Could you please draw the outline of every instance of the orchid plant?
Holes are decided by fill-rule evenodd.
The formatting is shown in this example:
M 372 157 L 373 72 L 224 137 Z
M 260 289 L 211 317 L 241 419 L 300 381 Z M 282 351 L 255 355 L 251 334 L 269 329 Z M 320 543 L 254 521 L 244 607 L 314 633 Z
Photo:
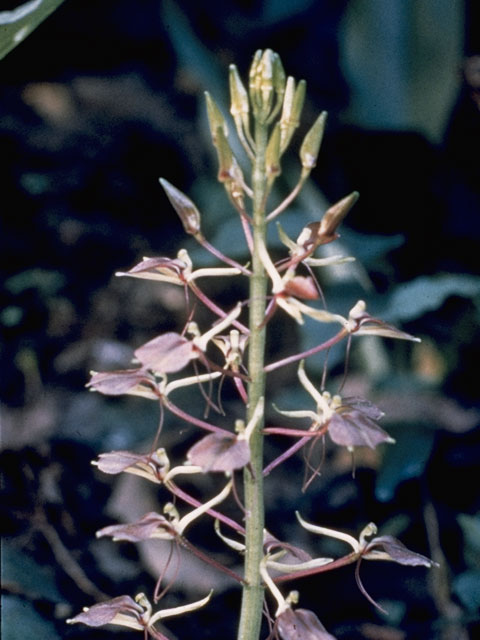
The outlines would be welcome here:
M 200 211 L 188 196 L 162 178 L 160 182 L 188 234 L 219 261 L 219 267 L 195 269 L 187 249 L 181 249 L 175 258 L 148 257 L 120 276 L 144 279 L 184 287 L 188 320 L 182 333 L 166 332 L 135 349 L 132 369 L 93 373 L 88 388 L 106 395 L 134 394 L 159 403 L 160 413 L 171 412 L 181 424 L 194 425 L 201 438 L 191 447 L 183 464 L 172 467 L 167 452 L 159 446 L 162 436 L 160 428 L 148 452 L 115 451 L 101 454 L 94 464 L 106 474 L 130 473 L 166 488 L 174 501 L 184 503 L 191 509 L 183 517 L 172 501 L 165 505 L 162 513 L 149 512 L 136 522 L 105 527 L 96 534 L 133 542 L 160 537 L 188 550 L 237 581 L 243 592 L 237 640 L 254 640 L 260 637 L 264 613 L 270 630 L 269 637 L 284 640 L 332 639 L 314 612 L 296 607 L 300 595 L 295 591 L 282 595 L 281 584 L 354 563 L 357 585 L 370 602 L 379 607 L 360 582 L 359 569 L 362 560 L 380 560 L 431 567 L 433 562 L 389 536 L 374 537 L 377 527 L 370 522 L 357 539 L 350 535 L 308 523 L 297 513 L 299 525 L 313 533 L 334 537 L 350 546 L 352 551 L 338 558 L 314 558 L 299 548 L 271 536 L 265 523 L 264 478 L 297 452 L 326 434 L 334 444 L 348 449 L 394 442 L 378 424 L 383 412 L 365 399 L 343 397 L 326 391 L 327 371 L 319 386 L 306 374 L 309 359 L 343 341 L 349 349 L 351 341 L 368 334 L 416 342 L 414 337 L 368 314 L 364 301 L 356 301 L 346 317 L 328 311 L 314 269 L 354 259 L 341 256 L 321 257 L 316 250 L 338 238 L 337 229 L 359 196 L 355 191 L 329 208 L 320 220 L 300 229 L 296 240 L 291 239 L 277 221 L 279 237 L 286 249 L 285 257 L 275 260 L 267 244 L 267 226 L 281 215 L 298 195 L 316 164 L 327 117 L 322 112 L 303 138 L 299 151 L 300 171 L 297 183 L 283 202 L 271 204 L 275 197 L 273 186 L 282 169 L 282 157 L 299 125 L 307 86 L 286 76 L 279 56 L 269 49 L 255 52 L 246 89 L 235 66 L 230 67 L 231 116 L 245 157 L 237 160 L 229 138 L 231 128 L 212 96 L 205 94 L 212 141 L 218 156 L 218 176 L 235 211 L 250 255 L 244 265 L 225 255 L 203 236 Z M 90 607 L 67 622 L 93 626 L 120 625 L 141 631 L 145 637 L 164 638 L 155 624 L 168 616 L 187 613 L 209 603 L 212 593 L 197 602 L 154 612 L 149 599 L 142 593 L 132 599 L 128 594 Z M 266 363 L 265 343 L 271 320 L 276 313 L 286 313 L 288 322 L 303 324 L 305 317 L 333 326 L 331 337 L 311 349 Z M 313 401 L 292 411 L 273 406 L 292 426 L 265 426 L 265 410 L 272 406 L 265 397 L 267 376 L 270 372 L 297 362 L 298 380 Z M 188 542 L 188 527 L 199 517 L 209 518 L 222 541 L 244 557 L 241 576 Z M 199 284 L 205 278 L 247 278 L 250 295 L 229 309 L 222 309 Z M 212 401 L 212 387 L 219 384 L 219 397 L 224 383 L 231 383 L 244 409 L 244 418 L 226 427 L 222 400 Z M 171 397 L 178 388 L 200 385 L 206 401 L 206 412 L 201 418 L 176 404 Z M 218 493 L 201 501 L 181 487 L 181 478 L 198 474 L 213 474 Z M 275 460 L 264 460 L 263 439 L 271 433 L 295 439 Z M 195 311 L 202 305 L 214 316 L 211 326 L 203 330 L 195 320 Z M 236 500 L 238 520 L 221 513 L 224 500 Z M 161 574 L 152 598 L 155 604 L 164 594 Z M 299 428 L 295 421 L 300 418 L 309 420 L 308 428 Z M 304 486 L 304 490 L 317 474 L 313 469 Z M 221 426 L 209 414 L 221 415 Z M 237 488 L 239 475 L 243 477 L 243 488 Z M 222 533 L 226 526 L 236 538 Z M 250 165 L 245 178 L 244 165 Z

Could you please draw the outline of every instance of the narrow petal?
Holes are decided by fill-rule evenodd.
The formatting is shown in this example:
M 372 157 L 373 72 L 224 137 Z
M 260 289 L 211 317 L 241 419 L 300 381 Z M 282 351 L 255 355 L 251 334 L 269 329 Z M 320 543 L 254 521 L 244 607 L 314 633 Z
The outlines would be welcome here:
M 107 526 L 99 530 L 96 534 L 97 538 L 106 536 L 110 536 L 117 541 L 124 541 L 137 542 L 155 537 L 159 537 L 167 539 L 173 539 L 176 534 L 170 522 L 163 516 L 155 512 L 149 512 L 136 522 L 131 523 Z
M 105 602 L 97 604 L 83 610 L 84 611 L 73 618 L 67 620 L 68 624 L 82 623 L 92 627 L 98 627 L 109 623 L 118 624 L 139 630 L 143 630 L 144 626 L 139 621 L 140 616 L 144 613 L 144 609 L 130 597 L 125 595 L 117 597 Z
M 156 383 L 152 376 L 146 370 L 140 369 L 121 370 L 106 372 L 93 372 L 87 387 L 102 394 L 115 396 L 124 394 L 141 396 L 151 399 L 158 400 L 159 396 Z
M 438 564 L 427 557 L 410 550 L 401 542 L 397 539 L 389 535 L 377 537 L 371 540 L 367 547 L 367 552 L 363 557 L 366 559 L 375 559 L 374 553 L 377 549 L 387 554 L 391 560 L 399 564 L 410 566 L 423 566 L 430 568 L 433 566 L 438 566 Z

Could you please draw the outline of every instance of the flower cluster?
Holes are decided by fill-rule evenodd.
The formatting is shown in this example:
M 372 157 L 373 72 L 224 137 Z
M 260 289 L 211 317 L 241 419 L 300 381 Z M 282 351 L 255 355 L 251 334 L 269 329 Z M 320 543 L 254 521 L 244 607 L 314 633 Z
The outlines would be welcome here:
M 353 448 L 395 442 L 377 423 L 384 414 L 367 400 L 341 396 L 318 387 L 307 375 L 305 361 L 337 343 L 368 335 L 414 341 L 418 339 L 370 315 L 363 300 L 357 301 L 345 316 L 327 310 L 314 269 L 354 260 L 345 256 L 325 257 L 316 251 L 337 238 L 340 224 L 359 197 L 355 191 L 327 209 L 322 218 L 305 226 L 293 241 L 277 222 L 279 237 L 287 251 L 282 259 L 273 258 L 266 241 L 266 226 L 282 214 L 302 189 L 317 161 L 326 123 L 326 113 L 321 113 L 307 132 L 299 148 L 299 178 L 286 198 L 268 211 L 269 198 L 275 198 L 274 185 L 282 170 L 282 158 L 299 125 L 305 97 L 305 82 L 287 78 L 278 55 L 269 49 L 255 53 L 246 88 L 235 66 L 230 66 L 230 112 L 245 158 L 237 158 L 230 141 L 230 128 L 215 100 L 207 93 L 207 112 L 212 142 L 218 157 L 218 178 L 235 210 L 250 255 L 243 264 L 224 254 L 204 236 L 201 213 L 193 200 L 164 178 L 159 179 L 188 236 L 217 258 L 221 266 L 195 269 L 187 249 L 181 249 L 175 257 L 145 257 L 128 271 L 116 274 L 184 288 L 188 320 L 181 332 L 168 331 L 135 348 L 130 369 L 93 373 L 87 387 L 108 396 L 134 395 L 158 402 L 161 419 L 159 429 L 149 452 L 115 451 L 100 454 L 94 465 L 106 474 L 130 473 L 163 487 L 172 495 L 161 511 L 150 511 L 135 522 L 110 525 L 97 532 L 97 536 L 136 543 L 148 539 L 161 539 L 191 552 L 244 587 L 239 636 L 240 640 L 257 640 L 262 612 L 266 612 L 273 640 L 335 640 L 312 611 L 296 607 L 299 596 L 294 590 L 284 598 L 277 584 L 354 563 L 357 583 L 361 592 L 378 608 L 360 580 L 359 570 L 362 560 L 382 560 L 429 567 L 434 563 L 389 536 L 376 537 L 376 526 L 370 523 L 357 539 L 347 534 L 307 523 L 298 513 L 299 524 L 308 531 L 336 538 L 350 545 L 353 551 L 339 558 L 314 558 L 296 546 L 277 540 L 264 529 L 263 477 L 308 443 L 326 435 L 335 445 Z M 97 626 L 111 624 L 129 627 L 157 640 L 166 638 L 155 624 L 167 617 L 192 611 L 208 603 L 211 595 L 185 606 L 155 611 L 145 595 L 121 596 L 89 608 L 67 622 Z M 285 321 L 302 325 L 306 318 L 335 327 L 329 339 L 307 351 L 265 364 L 265 342 L 269 323 L 276 313 L 286 313 Z M 298 380 L 312 401 L 294 410 L 275 409 L 285 418 L 308 420 L 307 428 L 265 426 L 266 377 L 271 371 L 298 361 Z M 189 526 L 200 517 L 211 517 L 218 534 L 225 544 L 244 555 L 244 575 L 239 575 L 193 545 L 187 538 Z M 180 427 L 191 425 L 202 433 L 180 464 L 174 465 L 160 443 L 163 412 L 173 413 Z M 225 311 L 204 290 L 198 281 L 209 278 L 247 278 L 250 295 Z M 207 404 L 202 417 L 176 404 L 171 397 L 177 389 L 199 387 Z M 213 473 L 214 495 L 203 501 L 180 486 L 183 477 Z M 298 439 L 278 457 L 265 465 L 262 444 L 264 436 L 274 433 Z M 223 382 L 231 382 L 246 419 L 226 419 L 221 400 Z M 202 332 L 195 319 L 199 305 L 213 316 L 212 325 Z M 237 520 L 217 509 L 228 499 L 238 510 Z M 263 601 L 264 586 L 278 604 L 272 616 Z M 220 523 L 235 533 L 235 540 L 220 532 Z M 157 583 L 153 600 L 157 604 L 162 573 Z M 243 492 L 236 489 L 240 474 L 243 478 Z M 218 401 L 212 401 L 213 389 L 218 385 Z M 250 163 L 250 178 L 246 177 L 245 164 Z

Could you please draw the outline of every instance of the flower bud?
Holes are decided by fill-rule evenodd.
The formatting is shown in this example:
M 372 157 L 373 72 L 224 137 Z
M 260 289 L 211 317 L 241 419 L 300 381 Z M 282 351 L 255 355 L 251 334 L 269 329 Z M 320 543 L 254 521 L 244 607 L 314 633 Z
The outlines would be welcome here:
M 223 183 L 227 191 L 234 200 L 243 208 L 244 204 L 243 199 L 243 174 L 240 166 L 230 147 L 227 139 L 222 129 L 218 127 L 216 137 L 216 146 L 219 165 L 217 178 L 219 182 Z
M 247 131 L 249 124 L 249 101 L 247 92 L 240 77 L 236 65 L 230 65 L 229 72 L 230 99 L 231 103 L 230 110 L 240 137 L 242 137 L 242 125 Z
M 301 146 L 300 153 L 300 157 L 302 165 L 305 171 L 309 172 L 315 167 L 325 127 L 327 114 L 324 110 L 319 116 L 311 128 L 306 135 Z
M 219 164 L 218 175 L 218 180 L 221 182 L 225 182 L 232 179 L 232 170 L 234 162 L 233 153 L 224 132 L 222 128 L 218 128 L 216 132 L 216 145 Z
M 359 193 L 355 191 L 350 194 L 331 206 L 325 213 L 320 223 L 318 231 L 318 237 L 322 237 L 322 243 L 333 240 L 337 237 L 336 230 L 347 214 L 359 198 Z
M 226 138 L 228 135 L 228 129 L 227 124 L 218 106 L 208 92 L 205 93 L 207 108 L 207 113 L 211 135 L 214 146 L 217 146 L 217 129 L 221 128 Z
M 283 99 L 285 92 L 286 81 L 286 77 L 284 69 L 279 54 L 273 53 L 274 57 L 273 70 L 273 77 L 274 89 L 278 99 L 280 99 L 280 103 L 283 103 Z
M 285 90 L 285 75 L 281 61 L 279 56 L 270 49 L 264 51 L 258 50 L 255 55 L 250 69 L 249 80 L 249 85 L 250 99 L 255 117 L 261 122 L 265 123 L 269 117 L 273 115 L 280 107 Z
M 281 133 L 281 152 L 283 153 L 288 146 L 295 130 L 300 125 L 300 118 L 305 98 L 306 90 L 306 82 L 302 79 L 296 87 L 294 77 L 289 77 L 287 80 L 283 105 L 282 113 L 280 121 Z
M 273 130 L 268 143 L 266 151 L 266 173 L 269 184 L 271 185 L 277 176 L 281 175 L 280 154 L 280 146 L 281 132 L 280 123 L 277 123 Z
M 193 202 L 182 192 L 166 180 L 161 177 L 159 180 L 170 202 L 180 218 L 186 233 L 194 236 L 200 234 L 201 230 L 201 219 L 199 211 Z

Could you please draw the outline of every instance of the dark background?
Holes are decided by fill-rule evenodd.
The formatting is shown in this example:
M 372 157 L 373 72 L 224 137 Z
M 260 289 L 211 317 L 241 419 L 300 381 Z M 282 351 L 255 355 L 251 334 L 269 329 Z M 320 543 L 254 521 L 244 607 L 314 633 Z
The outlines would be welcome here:
M 329 112 L 328 128 L 314 179 L 313 204 L 333 202 L 356 188 L 362 196 L 346 221 L 342 240 L 362 264 L 360 281 L 324 287 L 334 306 L 358 294 L 424 340 L 422 350 L 385 343 L 378 356 L 359 354 L 353 359 L 351 389 L 370 393 L 387 414 L 387 427 L 396 438 L 398 454 L 373 455 L 358 452 L 356 477 L 352 478 L 350 457 L 328 447 L 322 473 L 305 495 L 289 479 L 303 476 L 301 458 L 275 477 L 283 490 L 269 496 L 271 530 L 280 537 L 310 545 L 318 543 L 299 533 L 291 512 L 298 507 L 306 519 L 356 533 L 371 519 L 414 549 L 442 562 L 438 573 L 387 565 L 362 568 L 371 595 L 389 604 L 390 618 L 384 618 L 357 592 L 351 571 L 344 570 L 298 584 L 302 606 L 314 609 L 329 631 L 341 639 L 475 638 L 479 587 L 478 404 L 478 254 L 480 202 L 478 149 L 480 82 L 471 70 L 479 53 L 478 2 L 424 3 L 431 12 L 419 13 L 416 3 L 394 0 L 201 3 L 121 0 L 68 0 L 33 34 L 1 62 L 0 133 L 3 159 L 1 354 L 4 606 L 3 635 L 10 640 L 24 636 L 26 627 L 39 638 L 108 638 L 109 631 L 65 626 L 64 619 L 104 597 L 151 590 L 156 576 L 154 552 L 138 552 L 132 545 L 95 541 L 96 529 L 134 514 L 137 501 L 155 509 L 155 494 L 128 496 L 128 488 L 93 471 L 88 462 L 103 450 L 146 447 L 156 428 L 157 414 L 147 401 L 111 401 L 83 390 L 89 371 L 127 366 L 133 349 L 160 332 L 181 329 L 185 320 L 182 297 L 139 282 L 111 278 L 116 270 L 129 268 L 144 255 L 174 255 L 183 239 L 181 226 L 157 183 L 161 175 L 199 201 L 214 240 L 229 209 L 215 182 L 216 168 L 204 115 L 203 91 L 207 89 L 226 106 L 227 66 L 234 61 L 244 76 L 255 49 L 269 47 L 280 53 L 287 74 L 307 79 L 308 97 L 303 116 L 309 124 L 323 108 Z M 192 634 L 192 619 L 197 638 L 234 637 L 237 592 L 226 586 L 203 613 L 168 624 L 180 639 Z M 195 566 L 187 566 L 187 578 L 165 599 L 165 607 L 202 597 L 206 589 Z M 223 554 L 208 523 L 192 532 L 193 541 Z M 272 396 L 295 381 L 294 368 L 274 378 Z M 186 445 L 165 429 L 165 443 L 180 461 Z M 238 290 L 216 286 L 210 293 L 228 307 Z M 290 329 L 274 324 L 280 354 L 289 348 Z M 341 375 L 341 367 L 333 360 L 333 375 Z M 400 298 L 409 302 L 400 309 L 393 303 Z

